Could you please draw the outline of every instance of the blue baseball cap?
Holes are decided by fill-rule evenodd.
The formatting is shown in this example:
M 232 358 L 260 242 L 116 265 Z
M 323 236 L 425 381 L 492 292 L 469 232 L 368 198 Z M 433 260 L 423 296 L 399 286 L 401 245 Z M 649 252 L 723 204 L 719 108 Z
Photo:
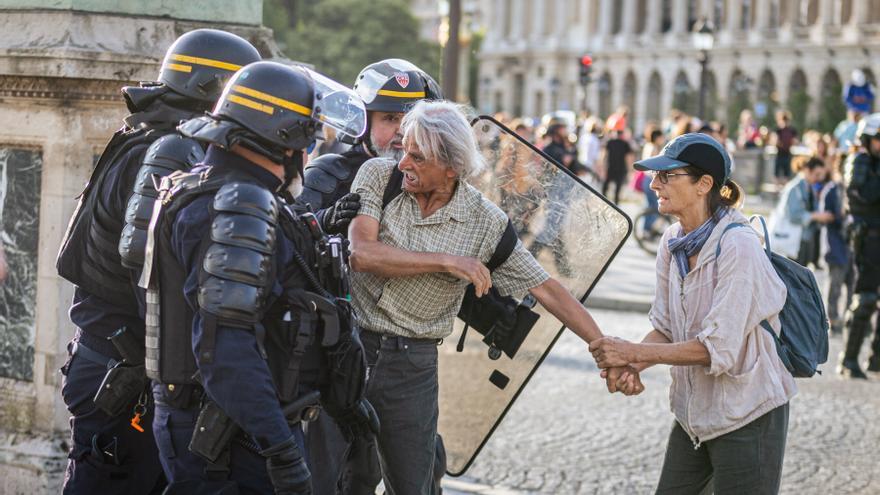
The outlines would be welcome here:
M 646 171 L 650 170 L 659 171 L 666 171 L 689 166 L 700 168 L 713 177 L 714 182 L 723 186 L 730 177 L 732 161 L 729 154 L 721 144 L 710 136 L 700 133 L 688 133 L 677 137 L 668 142 L 657 156 L 635 162 L 633 167 L 637 170 Z

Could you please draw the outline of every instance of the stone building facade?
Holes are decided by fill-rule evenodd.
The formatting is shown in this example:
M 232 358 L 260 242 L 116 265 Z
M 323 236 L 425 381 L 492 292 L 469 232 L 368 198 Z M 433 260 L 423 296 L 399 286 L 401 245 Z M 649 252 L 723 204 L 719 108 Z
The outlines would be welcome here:
M 56 275 L 55 257 L 71 214 L 98 155 L 127 112 L 119 90 L 123 86 L 156 79 L 164 52 L 177 36 L 200 27 L 226 29 L 247 38 L 267 57 L 279 55 L 270 30 L 262 27 L 262 0 L 214 0 L 207 2 L 109 2 L 98 0 L 0 0 L 0 128 L 0 235 L 10 267 L 9 277 L 0 286 L 0 494 L 59 493 L 69 440 L 68 413 L 60 395 L 61 377 L 58 370 L 67 358 L 66 345 L 75 331 L 67 315 L 74 288 Z
M 852 70 L 860 67 L 872 82 L 880 59 L 880 0 L 487 0 L 488 24 L 480 60 L 480 111 L 503 111 L 514 115 L 537 116 L 556 109 L 589 110 L 604 117 L 623 104 L 630 107 L 636 132 L 648 121 L 661 120 L 674 106 L 695 113 L 701 77 L 700 54 L 691 32 L 698 19 L 709 19 L 715 27 L 706 75 L 707 118 L 734 122 L 741 108 L 753 108 L 760 116 L 771 115 L 774 108 L 796 108 L 802 122 L 817 123 L 829 112 L 838 114 L 841 110 L 826 108 L 838 97 Z M 591 80 L 585 91 L 578 81 L 578 58 L 585 53 L 594 57 Z

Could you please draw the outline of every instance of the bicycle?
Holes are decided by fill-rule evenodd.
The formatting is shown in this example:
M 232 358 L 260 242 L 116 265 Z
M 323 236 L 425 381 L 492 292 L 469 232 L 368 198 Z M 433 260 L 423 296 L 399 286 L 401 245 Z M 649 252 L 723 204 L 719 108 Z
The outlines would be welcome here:
M 634 230 L 633 234 L 640 248 L 651 255 L 656 255 L 659 241 L 666 229 L 676 221 L 673 217 L 660 213 L 657 209 L 651 208 L 646 208 L 637 215 L 633 221 L 633 226 Z M 656 218 L 648 231 L 644 228 L 646 217 L 653 214 Z

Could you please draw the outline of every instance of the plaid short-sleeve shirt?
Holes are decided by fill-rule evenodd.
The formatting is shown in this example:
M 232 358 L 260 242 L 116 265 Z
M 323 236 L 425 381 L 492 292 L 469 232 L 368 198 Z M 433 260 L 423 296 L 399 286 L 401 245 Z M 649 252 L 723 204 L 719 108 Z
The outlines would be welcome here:
M 396 164 L 393 160 L 378 158 L 367 161 L 360 169 L 352 186 L 352 192 L 360 193 L 362 206 L 358 214 L 372 216 L 380 222 L 378 241 L 407 251 L 442 253 L 479 258 L 485 264 L 490 259 L 506 227 L 507 215 L 469 184 L 461 180 L 449 203 L 424 219 L 415 198 L 405 191 L 398 196 L 383 210 L 382 198 L 392 171 Z M 447 273 L 433 273 L 390 279 L 367 273 L 351 273 L 352 299 L 361 327 L 380 333 L 417 338 L 444 338 L 450 334 L 468 283 Z M 516 246 L 506 262 L 492 272 L 492 283 L 503 295 L 524 296 L 527 291 L 549 279 L 549 275 L 518 240 Z

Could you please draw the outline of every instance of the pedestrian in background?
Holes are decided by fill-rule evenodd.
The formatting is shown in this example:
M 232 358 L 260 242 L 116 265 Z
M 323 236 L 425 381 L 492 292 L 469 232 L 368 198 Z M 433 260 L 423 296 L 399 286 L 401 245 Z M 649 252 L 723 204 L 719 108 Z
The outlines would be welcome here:
M 606 175 L 602 185 L 602 194 L 607 197 L 610 185 L 614 183 L 614 203 L 619 204 L 621 190 L 626 180 L 632 161 L 634 153 L 629 141 L 626 138 L 625 131 L 613 131 L 610 139 L 606 142 L 605 151 Z
M 799 156 L 791 162 L 792 172 L 796 174 L 784 187 L 770 222 L 771 247 L 776 251 L 792 259 L 805 266 L 810 263 L 817 264 L 819 257 L 819 232 L 822 225 L 834 221 L 833 213 L 817 210 L 818 199 L 813 186 L 822 182 L 827 171 L 821 159 Z
M 739 118 L 739 128 L 737 142 L 738 147 L 742 149 L 753 149 L 759 147 L 761 143 L 761 137 L 759 127 L 755 122 L 751 111 L 746 109 L 741 111 Z
M 777 127 L 774 131 L 773 136 L 773 143 L 776 149 L 776 154 L 774 170 L 774 175 L 778 184 L 784 184 L 792 175 L 792 171 L 791 162 L 792 158 L 791 147 L 797 144 L 798 140 L 798 132 L 790 125 L 791 117 L 790 111 L 781 110 L 776 113 L 776 121 Z
M 642 193 L 645 198 L 646 211 L 650 212 L 644 216 L 644 231 L 650 234 L 654 234 L 652 228 L 656 220 L 658 205 L 656 193 L 651 189 L 650 184 L 653 177 L 649 174 L 643 171 L 635 171 L 633 184 L 635 190 Z M 645 160 L 654 157 L 660 153 L 665 142 L 665 137 L 660 129 L 653 126 L 649 126 L 646 131 L 645 137 L 646 141 L 642 149 L 641 160 Z
M 658 246 L 656 295 L 648 317 L 654 329 L 639 344 L 608 336 L 589 345 L 600 368 L 628 364 L 640 371 L 654 364 L 672 364 L 671 407 L 674 418 L 656 494 L 697 494 L 711 484 L 715 493 L 771 494 L 779 491 L 789 418 L 789 401 L 796 393 L 796 384 L 777 354 L 774 337 L 759 324 L 766 319 L 778 336 L 781 327 L 779 316 L 786 299 L 786 289 L 761 246 L 760 236 L 750 227 L 735 228 L 724 234 L 731 223 L 749 224 L 739 209 L 744 192 L 730 178 L 730 157 L 724 148 L 711 137 L 690 133 L 669 142 L 660 156 L 635 163 L 637 169 L 654 171 L 652 186 L 660 198 L 660 212 L 678 217 L 679 222 L 668 228 Z M 620 387 L 626 393 L 629 377 L 609 383 L 609 390 Z M 716 247 L 720 245 L 722 254 L 716 259 Z
M 827 290 L 826 307 L 832 333 L 837 334 L 842 333 L 843 323 L 840 310 L 840 296 L 845 289 L 846 295 L 844 308 L 848 307 L 852 300 L 854 273 L 853 263 L 851 254 L 844 231 L 845 215 L 843 199 L 843 190 L 839 183 L 835 181 L 829 168 L 825 167 L 826 171 L 824 179 L 813 186 L 817 191 L 817 211 L 830 213 L 834 217 L 820 225 L 819 243 L 821 256 L 827 264 L 829 273 Z M 819 160 L 816 156 L 810 160 Z

